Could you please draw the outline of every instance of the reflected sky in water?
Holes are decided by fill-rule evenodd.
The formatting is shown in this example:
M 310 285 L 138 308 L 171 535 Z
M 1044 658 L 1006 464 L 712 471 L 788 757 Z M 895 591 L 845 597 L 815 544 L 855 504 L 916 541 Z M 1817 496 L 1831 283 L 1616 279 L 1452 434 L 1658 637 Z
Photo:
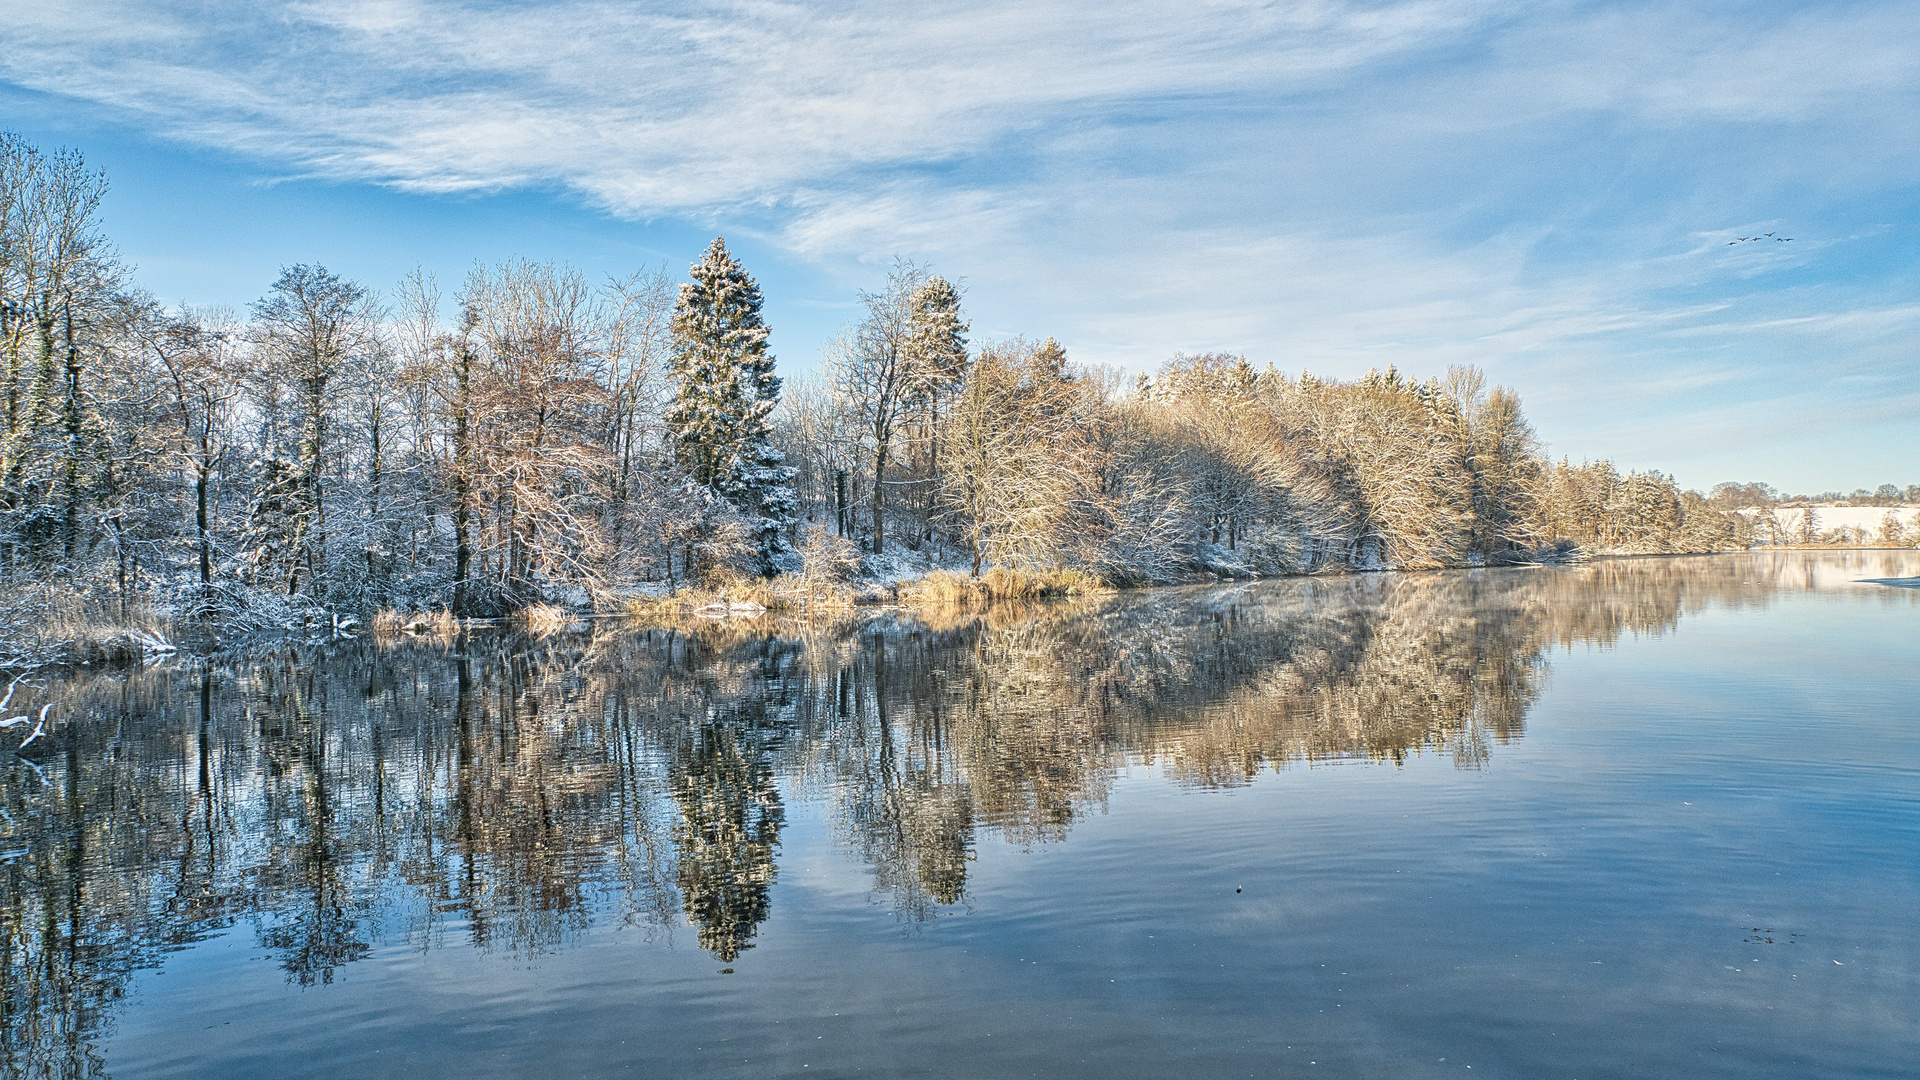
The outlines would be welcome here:
M 1604 561 L 1583 567 L 1309 579 L 1127 593 L 1061 604 L 812 624 L 739 621 L 522 639 L 273 645 L 225 659 L 21 686 L 13 710 L 56 704 L 56 737 L 0 762 L 2 1076 L 1452 1076 L 1899 1076 L 1920 1052 L 1920 590 L 1862 582 L 1920 576 L 1915 552 L 1833 552 Z

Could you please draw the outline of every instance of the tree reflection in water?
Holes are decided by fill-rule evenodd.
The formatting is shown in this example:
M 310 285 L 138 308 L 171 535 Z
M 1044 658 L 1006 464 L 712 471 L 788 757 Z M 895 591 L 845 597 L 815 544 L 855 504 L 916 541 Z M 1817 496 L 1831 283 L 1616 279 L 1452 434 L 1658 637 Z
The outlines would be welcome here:
M 775 875 L 774 856 L 784 815 L 773 772 L 750 728 L 718 719 L 701 724 L 682 741 L 673 765 L 673 792 L 682 818 L 674 833 L 679 860 L 678 881 L 687 915 L 697 928 L 699 944 L 722 960 L 733 960 L 746 948 L 768 912 L 768 892 Z
M 247 923 L 294 983 L 324 985 L 384 944 L 540 953 L 601 922 L 667 938 L 691 924 L 700 946 L 725 961 L 750 948 L 771 907 L 785 798 L 829 800 L 839 832 L 904 918 L 925 919 L 964 898 L 971 855 L 984 834 L 1027 845 L 1061 840 L 1127 764 L 1150 763 L 1181 784 L 1234 787 L 1290 762 L 1350 757 L 1388 763 L 1431 752 L 1473 768 L 1522 731 L 1553 648 L 1663 632 L 1705 606 L 1761 605 L 1814 583 L 1807 556 L 1784 555 L 1606 562 L 1576 569 L 1317 579 L 1124 594 L 1061 605 L 805 625 L 730 624 L 644 629 L 616 626 L 540 641 L 472 636 L 454 646 L 278 645 L 205 669 L 179 665 L 119 674 L 80 674 L 50 689 L 74 719 L 27 759 L 0 758 L 0 1074 L 93 1077 L 103 1069 L 93 1048 L 135 972 L 180 947 Z M 1845 574 L 1899 576 L 1858 555 Z

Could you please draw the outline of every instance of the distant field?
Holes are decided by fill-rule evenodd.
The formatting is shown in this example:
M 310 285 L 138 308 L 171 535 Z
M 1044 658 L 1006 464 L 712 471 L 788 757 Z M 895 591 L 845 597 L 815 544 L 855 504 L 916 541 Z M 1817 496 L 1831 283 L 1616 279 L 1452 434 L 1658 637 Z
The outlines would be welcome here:
M 1910 532 L 1920 526 L 1920 506 L 1888 507 L 1817 505 L 1811 507 L 1816 516 L 1816 526 L 1822 534 L 1843 528 L 1865 532 L 1869 541 L 1878 537 L 1885 516 L 1890 512 L 1897 517 L 1903 529 Z M 1774 516 L 1788 532 L 1797 532 L 1801 527 L 1807 508 L 1790 507 L 1774 509 Z M 1759 516 L 1762 511 L 1751 509 L 1739 511 L 1751 519 Z

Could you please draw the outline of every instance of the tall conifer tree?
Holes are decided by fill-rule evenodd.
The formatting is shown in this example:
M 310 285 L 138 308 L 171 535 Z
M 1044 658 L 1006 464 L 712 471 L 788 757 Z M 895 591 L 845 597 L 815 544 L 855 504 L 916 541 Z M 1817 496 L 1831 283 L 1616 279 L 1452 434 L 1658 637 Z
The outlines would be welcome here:
M 797 559 L 786 536 L 797 503 L 791 484 L 794 471 L 772 445 L 769 418 L 782 386 L 767 346 L 768 330 L 761 318 L 762 296 L 756 283 L 727 249 L 722 238 L 716 238 L 691 271 L 692 280 L 681 285 L 671 324 L 674 346 L 670 364 L 677 391 L 666 418 L 675 436 L 677 453 L 693 479 L 756 519 L 757 545 L 764 573 L 793 569 Z

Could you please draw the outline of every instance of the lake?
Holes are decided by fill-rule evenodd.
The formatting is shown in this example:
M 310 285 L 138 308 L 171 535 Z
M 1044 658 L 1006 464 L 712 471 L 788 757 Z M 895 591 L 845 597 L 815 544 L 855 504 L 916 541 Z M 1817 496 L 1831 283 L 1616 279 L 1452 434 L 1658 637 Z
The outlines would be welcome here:
M 221 657 L 18 686 L 9 716 L 53 706 L 49 737 L 0 761 L 4 1077 L 1459 1077 L 1911 1077 L 1920 1058 L 1920 588 L 1920 551 L 1844 551 L 1611 560 L 1580 566 L 1302 579 L 1130 592 L 1050 605 L 815 623 L 737 620 L 648 629 L 609 624 L 554 637 L 262 644 Z

